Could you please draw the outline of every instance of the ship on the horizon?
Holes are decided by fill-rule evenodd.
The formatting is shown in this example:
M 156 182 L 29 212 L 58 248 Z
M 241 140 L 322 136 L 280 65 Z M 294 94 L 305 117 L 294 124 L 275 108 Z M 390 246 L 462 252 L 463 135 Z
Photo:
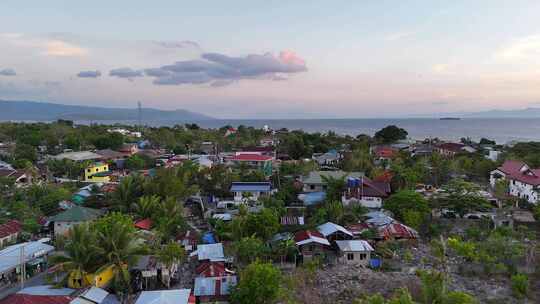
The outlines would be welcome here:
M 457 117 L 441 117 L 440 120 L 461 120 L 461 118 Z

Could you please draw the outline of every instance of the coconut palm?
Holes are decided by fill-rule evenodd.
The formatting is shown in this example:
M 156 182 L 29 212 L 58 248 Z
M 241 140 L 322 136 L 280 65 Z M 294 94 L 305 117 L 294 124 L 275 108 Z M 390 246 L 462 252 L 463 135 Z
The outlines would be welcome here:
M 145 248 L 137 241 L 136 234 L 131 218 L 126 215 L 118 213 L 112 213 L 98 220 L 95 224 L 98 242 L 100 246 L 99 254 L 103 257 L 104 264 L 97 270 L 100 271 L 111 267 L 115 277 L 115 286 L 129 293 L 130 291 L 130 278 L 128 266 L 135 264 L 139 257 L 147 252 Z
M 96 270 L 99 260 L 99 250 L 95 233 L 88 224 L 81 224 L 73 227 L 69 233 L 69 241 L 65 244 L 64 253 L 51 256 L 49 260 L 56 270 L 67 273 L 67 275 L 62 283 L 66 283 L 65 280 L 70 280 L 71 286 L 79 287 L 83 287 L 89 282 L 84 282 L 84 278 L 86 274 L 91 273 Z
M 116 210 L 123 211 L 129 211 L 133 202 L 142 195 L 143 191 L 144 177 L 138 174 L 136 175 L 130 175 L 124 178 L 120 183 L 118 187 L 114 193 L 113 192 L 112 200 L 114 203 Z
M 150 218 L 156 214 L 157 209 L 161 202 L 160 196 L 155 195 L 150 196 L 144 196 L 139 198 L 136 202 L 132 204 L 131 209 L 138 217 L 143 218 Z

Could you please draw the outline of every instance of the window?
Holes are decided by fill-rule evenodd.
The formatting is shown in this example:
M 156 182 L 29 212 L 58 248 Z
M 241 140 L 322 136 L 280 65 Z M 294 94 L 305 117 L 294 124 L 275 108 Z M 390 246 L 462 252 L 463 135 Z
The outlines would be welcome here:
M 91 172 L 91 169 L 87 169 L 87 172 Z
M 99 172 L 99 168 L 95 168 L 97 169 L 94 171 Z
M 360 256 L 360 260 L 365 260 L 367 258 L 367 254 L 363 253 L 361 253 Z
M 354 254 L 352 253 L 347 253 L 347 260 L 350 260 L 348 261 L 354 260 Z
M 313 190 L 315 189 L 315 185 L 310 185 L 310 189 Z

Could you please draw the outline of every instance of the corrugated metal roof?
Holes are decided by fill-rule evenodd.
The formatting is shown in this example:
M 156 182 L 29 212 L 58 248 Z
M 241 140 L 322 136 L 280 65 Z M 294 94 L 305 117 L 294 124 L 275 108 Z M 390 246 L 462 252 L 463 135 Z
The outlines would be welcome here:
M 147 291 L 142 291 L 140 295 L 135 304 L 188 304 L 191 291 L 190 289 L 175 289 L 171 290 Z
M 20 248 L 24 246 L 25 262 L 28 262 L 36 258 L 44 255 L 54 250 L 53 246 L 37 241 L 22 243 L 10 246 L 0 251 L 0 274 L 5 272 L 10 271 L 15 268 L 20 264 Z
M 215 244 L 202 244 L 197 246 L 197 250 L 195 251 L 198 257 L 198 260 L 222 261 L 225 259 L 224 256 L 223 246 L 220 242 Z
M 233 192 L 240 192 L 244 191 L 249 192 L 255 191 L 260 192 L 267 192 L 271 191 L 271 186 L 270 182 L 232 182 L 230 191 Z
M 236 286 L 237 282 L 237 276 L 224 276 L 222 277 L 198 277 L 195 279 L 194 292 L 194 296 L 207 296 L 226 295 L 230 294 L 230 291 L 232 287 Z M 220 288 L 218 291 L 216 287 Z
M 345 252 L 358 251 L 371 251 L 375 250 L 373 248 L 367 241 L 363 240 L 338 240 L 336 242 L 340 250 Z
M 321 232 L 322 235 L 326 237 L 336 232 L 340 231 L 352 237 L 353 235 L 352 233 L 345 228 L 337 224 L 331 222 L 327 222 L 327 223 L 321 225 L 317 227 L 318 231 Z

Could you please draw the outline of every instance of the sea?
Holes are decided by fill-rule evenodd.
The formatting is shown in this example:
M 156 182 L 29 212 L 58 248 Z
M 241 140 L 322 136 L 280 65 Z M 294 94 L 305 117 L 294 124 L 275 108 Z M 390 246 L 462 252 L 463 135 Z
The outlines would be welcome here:
M 459 120 L 443 120 L 436 118 L 390 118 L 378 119 L 371 119 L 224 119 L 193 121 L 203 128 L 218 128 L 228 125 L 235 127 L 241 125 L 259 128 L 267 126 L 275 130 L 285 128 L 292 130 L 302 130 L 308 132 L 324 132 L 332 131 L 340 135 L 347 135 L 356 136 L 360 134 L 374 135 L 377 130 L 389 125 L 395 125 L 408 131 L 410 139 L 440 138 L 440 139 L 457 141 L 464 137 L 470 138 L 477 141 L 483 138 L 494 140 L 499 144 L 503 144 L 515 141 L 540 141 L 540 118 L 463 118 Z M 160 126 L 164 125 L 171 126 L 186 123 L 178 121 L 143 121 L 143 124 L 151 126 Z M 116 121 L 117 123 L 130 124 L 138 124 L 134 121 Z M 79 121 L 76 123 L 91 123 L 87 121 Z M 114 123 L 100 121 L 107 124 Z

